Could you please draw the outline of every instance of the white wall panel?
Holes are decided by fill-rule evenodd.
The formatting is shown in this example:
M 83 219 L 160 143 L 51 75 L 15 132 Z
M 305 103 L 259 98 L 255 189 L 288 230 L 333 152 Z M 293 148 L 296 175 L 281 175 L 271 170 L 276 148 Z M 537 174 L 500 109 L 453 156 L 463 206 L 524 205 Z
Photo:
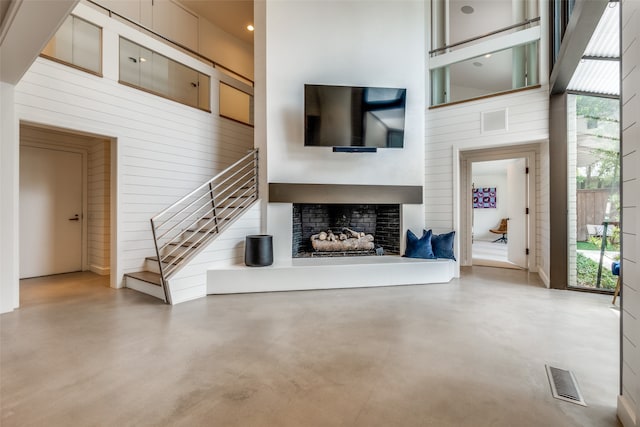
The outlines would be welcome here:
M 640 157 L 638 142 L 640 115 L 639 105 L 640 93 L 640 43 L 640 2 L 627 0 L 622 3 L 622 68 L 623 72 L 622 91 L 623 106 L 622 111 L 622 179 L 623 184 L 622 203 L 624 214 L 622 221 L 622 273 L 623 277 L 622 296 L 623 317 L 622 322 L 622 394 L 619 398 L 618 415 L 625 427 L 640 427 L 640 278 L 638 266 L 640 262 L 640 236 L 638 232 L 640 220 L 640 189 L 638 185 L 640 181 Z

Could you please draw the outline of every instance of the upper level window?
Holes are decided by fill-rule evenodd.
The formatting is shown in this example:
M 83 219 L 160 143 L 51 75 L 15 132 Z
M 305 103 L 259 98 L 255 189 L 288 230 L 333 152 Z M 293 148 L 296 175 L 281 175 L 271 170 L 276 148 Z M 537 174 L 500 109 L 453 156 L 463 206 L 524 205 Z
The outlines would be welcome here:
M 506 0 L 484 1 L 454 0 L 432 0 L 431 47 L 429 64 L 431 89 L 431 106 L 435 106 L 472 99 L 502 92 L 539 85 L 539 68 L 538 64 L 540 31 L 537 0 Z
M 522 45 L 482 55 L 431 70 L 432 98 L 432 106 L 463 101 L 537 85 L 539 84 L 538 73 L 538 40 Z
M 119 82 L 181 103 L 210 112 L 210 77 L 180 63 L 131 41 L 120 37 L 120 71 Z
M 219 87 L 219 116 L 227 118 L 245 124 L 253 126 L 253 96 L 243 91 L 223 82 L 220 82 Z
M 41 55 L 50 59 L 58 61 L 95 74 L 100 75 L 102 66 L 102 53 L 101 49 L 102 29 L 95 25 L 75 16 L 70 15 L 42 51 Z

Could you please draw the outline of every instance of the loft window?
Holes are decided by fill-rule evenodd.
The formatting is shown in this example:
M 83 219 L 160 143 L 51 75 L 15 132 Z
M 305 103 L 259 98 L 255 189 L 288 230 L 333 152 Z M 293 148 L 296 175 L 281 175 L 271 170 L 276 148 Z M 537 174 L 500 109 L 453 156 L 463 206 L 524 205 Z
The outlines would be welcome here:
M 210 112 L 210 77 L 176 61 L 129 40 L 121 37 L 120 41 L 119 72 L 119 83 L 133 87 L 183 104 Z
M 102 28 L 70 14 L 56 33 L 41 52 L 41 56 L 87 72 L 101 76 L 102 64 Z
M 219 116 L 245 124 L 253 126 L 253 96 L 243 91 L 223 82 L 220 82 L 219 87 Z

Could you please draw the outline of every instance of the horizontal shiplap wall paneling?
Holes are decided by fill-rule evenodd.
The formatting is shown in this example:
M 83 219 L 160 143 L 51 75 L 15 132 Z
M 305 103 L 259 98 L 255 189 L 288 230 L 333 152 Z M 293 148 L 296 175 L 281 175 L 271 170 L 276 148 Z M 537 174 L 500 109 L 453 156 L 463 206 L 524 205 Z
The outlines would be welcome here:
M 619 399 L 618 414 L 625 427 L 640 427 L 640 250 L 640 137 L 640 110 L 639 106 L 640 92 L 640 4 L 636 1 L 627 0 L 622 3 L 622 111 L 622 208 L 623 212 L 622 225 L 622 275 L 623 279 L 622 290 L 622 395 Z
M 453 161 L 454 149 L 464 150 L 488 148 L 506 147 L 534 142 L 545 143 L 549 136 L 548 121 L 549 107 L 547 87 L 543 87 L 511 94 L 428 110 L 426 116 L 425 173 L 425 223 L 437 233 L 452 230 L 454 223 L 454 196 Z M 507 130 L 500 132 L 482 133 L 481 113 L 498 111 L 507 109 Z M 543 221 L 548 210 L 548 197 L 544 197 L 545 181 L 537 178 L 542 185 L 537 186 L 537 201 L 538 225 Z M 548 154 L 537 152 L 536 164 L 543 167 L 548 164 Z M 538 226 L 537 242 L 544 243 L 545 232 Z M 536 260 L 540 260 L 542 245 L 538 244 L 537 249 Z M 539 177 L 545 170 L 537 166 Z
M 150 218 L 253 149 L 253 128 L 217 116 L 217 71 L 153 39 L 80 4 L 74 13 L 103 27 L 104 74 L 102 78 L 41 58 L 37 59 L 16 88 L 16 109 L 20 120 L 100 135 L 114 139 L 117 151 L 118 215 L 118 284 L 123 273 L 142 270 L 145 257 L 155 254 L 149 223 Z M 212 113 L 200 110 L 119 84 L 117 58 L 119 34 L 124 34 L 127 38 L 211 76 Z
M 89 151 L 88 162 L 88 190 L 87 194 L 88 200 L 87 206 L 88 210 L 88 263 L 91 270 L 99 274 L 108 274 L 110 270 L 110 235 L 111 231 L 110 222 L 110 185 L 111 181 L 110 170 L 111 165 L 110 140 L 97 140 L 92 145 Z

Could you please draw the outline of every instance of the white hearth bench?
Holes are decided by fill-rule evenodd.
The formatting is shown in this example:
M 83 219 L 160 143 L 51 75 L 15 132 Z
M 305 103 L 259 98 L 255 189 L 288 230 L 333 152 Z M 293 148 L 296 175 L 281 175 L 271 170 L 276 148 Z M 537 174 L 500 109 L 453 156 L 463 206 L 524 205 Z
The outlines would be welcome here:
M 242 265 L 214 268 L 207 270 L 207 294 L 222 294 L 306 290 L 367 287 L 444 283 L 454 278 L 455 270 L 455 261 L 446 259 L 429 260 L 406 258 L 398 256 L 357 256 L 359 257 L 327 258 L 299 258 L 265 267 L 249 267 Z

